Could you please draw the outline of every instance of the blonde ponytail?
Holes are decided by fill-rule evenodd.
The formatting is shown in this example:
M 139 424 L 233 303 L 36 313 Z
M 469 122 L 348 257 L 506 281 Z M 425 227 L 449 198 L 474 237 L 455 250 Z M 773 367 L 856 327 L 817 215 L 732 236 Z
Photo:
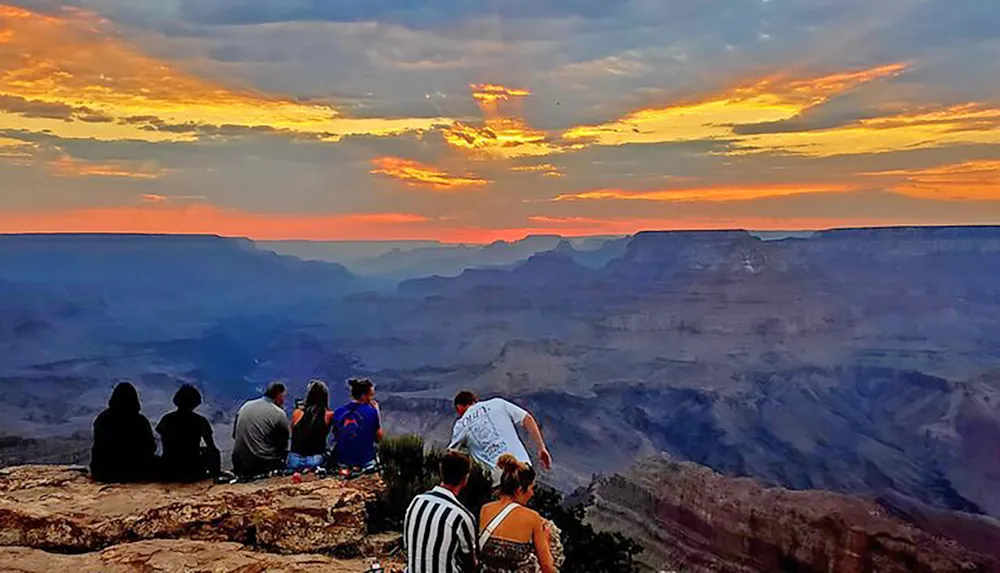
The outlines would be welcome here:
M 526 489 L 532 485 L 536 478 L 536 472 L 531 466 L 518 460 L 513 454 L 507 453 L 503 453 L 497 461 L 497 466 L 502 472 L 499 489 L 502 494 L 510 496 L 514 495 L 520 490 Z

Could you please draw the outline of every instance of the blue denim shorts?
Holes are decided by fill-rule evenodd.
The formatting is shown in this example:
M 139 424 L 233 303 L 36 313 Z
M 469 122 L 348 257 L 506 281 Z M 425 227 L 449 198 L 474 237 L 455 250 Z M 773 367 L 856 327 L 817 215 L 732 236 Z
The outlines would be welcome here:
M 325 456 L 323 455 L 304 456 L 293 453 L 289 453 L 287 463 L 288 469 L 294 470 L 313 469 L 323 466 Z

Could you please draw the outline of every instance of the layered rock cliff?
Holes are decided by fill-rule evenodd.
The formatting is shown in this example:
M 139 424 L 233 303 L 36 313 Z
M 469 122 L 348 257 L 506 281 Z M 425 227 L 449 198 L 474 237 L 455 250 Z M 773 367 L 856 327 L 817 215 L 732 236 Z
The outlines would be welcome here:
M 1000 521 L 939 510 L 921 516 L 923 522 L 907 518 L 903 511 L 872 500 L 819 491 L 799 491 L 764 487 L 747 478 L 729 478 L 689 462 L 678 462 L 664 455 L 644 460 L 627 473 L 599 479 L 590 487 L 587 520 L 598 529 L 622 532 L 639 540 L 647 550 L 641 559 L 654 570 L 743 573 L 781 571 L 856 573 L 867 572 L 920 572 L 1000 571 L 1000 560 L 983 548 L 1000 543 Z
M 0 471 L 0 570 L 34 572 L 70 568 L 81 571 L 306 571 L 358 571 L 364 568 L 360 561 L 339 561 L 333 557 L 380 556 L 386 548 L 369 535 L 367 505 L 384 491 L 384 484 L 375 476 L 346 482 L 336 479 L 307 479 L 297 484 L 287 477 L 246 484 L 146 484 L 104 485 L 93 482 L 81 469 L 58 466 L 19 466 Z

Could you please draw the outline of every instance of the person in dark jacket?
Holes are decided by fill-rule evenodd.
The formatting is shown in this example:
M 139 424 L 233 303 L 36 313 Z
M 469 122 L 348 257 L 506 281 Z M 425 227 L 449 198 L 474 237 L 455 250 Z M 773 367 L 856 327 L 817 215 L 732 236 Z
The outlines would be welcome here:
M 183 384 L 176 393 L 172 401 L 178 409 L 163 416 L 156 428 L 162 442 L 161 479 L 173 482 L 192 482 L 219 475 L 221 467 L 221 456 L 214 442 L 212 428 L 207 419 L 194 411 L 201 404 L 202 398 L 197 388 L 190 384 Z
M 115 387 L 109 400 L 108 408 L 99 414 L 93 425 L 94 442 L 92 449 L 90 470 L 95 480 L 106 483 L 124 483 L 150 480 L 154 478 L 157 463 L 155 439 L 148 419 L 140 413 L 141 408 L 138 393 L 130 382 L 122 382 Z
M 317 379 L 309 383 L 305 403 L 293 411 L 292 418 L 291 446 L 288 461 L 288 467 L 293 470 L 314 469 L 324 465 L 328 438 L 330 433 L 333 411 L 329 409 L 329 392 L 325 383 Z

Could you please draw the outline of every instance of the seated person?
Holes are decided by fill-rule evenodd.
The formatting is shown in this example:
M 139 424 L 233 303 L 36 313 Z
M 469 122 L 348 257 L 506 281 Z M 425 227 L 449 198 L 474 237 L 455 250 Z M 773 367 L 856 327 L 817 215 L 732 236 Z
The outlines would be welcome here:
M 373 383 L 367 379 L 352 379 L 348 380 L 352 401 L 336 410 L 333 417 L 333 431 L 336 442 L 336 463 L 341 468 L 369 470 L 376 466 L 376 443 L 382 440 L 384 433 L 381 426 L 379 405 L 375 400 L 375 391 Z
M 292 415 L 291 450 L 288 457 L 288 468 L 293 470 L 314 469 L 324 465 L 328 437 L 330 432 L 334 412 L 329 409 L 329 393 L 326 384 L 321 381 L 315 380 L 309 383 L 305 403 L 294 410 Z
M 157 463 L 156 444 L 149 421 L 141 412 L 139 397 L 135 388 L 130 382 L 122 382 L 115 387 L 109 400 L 108 407 L 98 415 L 93 424 L 93 442 L 90 469 L 95 480 L 106 483 L 125 483 L 153 480 Z
M 172 401 L 178 409 L 163 416 L 156 428 L 162 440 L 161 477 L 164 481 L 185 482 L 193 482 L 209 477 L 214 477 L 220 473 L 221 459 L 219 451 L 214 444 L 212 427 L 207 419 L 194 411 L 201 404 L 202 398 L 197 388 L 190 384 L 183 384 L 175 394 Z
M 264 475 L 276 470 L 284 470 L 287 458 L 290 424 L 283 408 L 287 391 L 282 383 L 274 382 L 268 386 L 263 397 L 249 401 L 240 408 L 235 421 L 233 435 L 235 441 L 232 456 L 233 470 L 237 475 L 245 478 Z
M 499 456 L 497 463 L 502 472 L 497 501 L 484 505 L 480 513 L 480 530 L 479 545 L 482 573 L 558 573 L 559 564 L 553 552 L 553 545 L 561 547 L 553 525 L 527 506 L 534 494 L 536 472 L 531 466 L 520 461 L 512 453 L 505 453 Z

